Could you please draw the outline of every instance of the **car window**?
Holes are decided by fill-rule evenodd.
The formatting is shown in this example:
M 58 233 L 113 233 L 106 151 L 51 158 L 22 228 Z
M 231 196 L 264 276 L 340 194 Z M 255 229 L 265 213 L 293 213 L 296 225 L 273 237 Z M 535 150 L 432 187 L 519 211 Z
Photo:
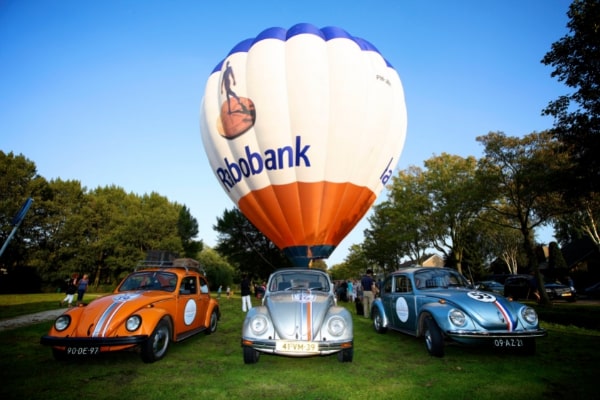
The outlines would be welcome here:
M 391 293 L 392 291 L 392 279 L 393 278 L 389 277 L 384 281 L 383 288 L 383 293 Z
M 201 293 L 209 293 L 209 290 L 208 285 L 206 281 L 203 277 L 199 277 L 200 283 Z
M 456 271 L 447 269 L 433 268 L 424 268 L 424 269 L 416 272 L 414 276 L 416 286 L 420 289 L 449 288 L 447 287 L 469 287 L 468 281 L 460 274 Z
M 412 292 L 412 285 L 408 277 L 401 275 L 403 276 L 396 276 L 395 279 L 395 292 L 398 293 L 405 293 Z
M 328 277 L 324 274 L 316 273 L 313 271 L 287 271 L 272 275 L 268 286 L 270 291 L 273 292 L 297 289 L 307 289 L 329 291 L 330 289 Z
M 192 294 L 196 294 L 198 289 L 197 278 L 194 276 L 189 276 L 191 277 L 187 277 L 183 278 L 182 283 L 180 289 L 180 294 L 186 294 L 184 295 Z
M 177 276 L 174 274 L 169 272 L 155 271 L 141 271 L 129 275 L 124 281 L 119 288 L 119 292 L 135 290 L 160 290 L 170 292 L 174 291 L 177 283 Z

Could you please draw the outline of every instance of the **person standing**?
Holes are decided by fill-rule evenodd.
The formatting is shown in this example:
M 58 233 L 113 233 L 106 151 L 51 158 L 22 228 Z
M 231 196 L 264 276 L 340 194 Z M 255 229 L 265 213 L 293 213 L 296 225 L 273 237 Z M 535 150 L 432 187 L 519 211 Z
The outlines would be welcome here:
M 245 312 L 252 308 L 251 299 L 251 285 L 250 280 L 247 275 L 248 274 L 244 274 L 243 277 L 241 284 L 242 307 L 242 311 Z
M 366 274 L 362 277 L 361 281 L 361 285 L 363 290 L 363 296 L 364 314 L 365 318 L 370 318 L 371 307 L 373 303 L 374 299 L 374 295 L 373 288 L 375 283 L 372 277 L 373 272 L 372 269 L 367 269 Z
M 352 280 L 348 280 L 347 287 L 347 293 L 349 300 L 349 301 L 353 303 L 355 299 L 355 294 L 354 296 L 355 291 Z
M 60 302 L 60 306 L 63 306 L 66 301 L 68 306 L 68 307 L 72 307 L 74 296 L 77 290 L 76 281 L 77 283 L 77 278 L 76 276 L 72 276 L 72 277 L 68 279 L 67 284 L 66 293 L 66 297 Z
M 85 293 L 87 290 L 88 285 L 89 281 L 88 276 L 87 274 L 84 274 L 82 278 L 82 279 L 79 280 L 77 290 L 77 305 L 81 304 Z
M 219 285 L 217 293 L 217 298 L 220 299 L 221 297 L 222 289 L 222 285 Z

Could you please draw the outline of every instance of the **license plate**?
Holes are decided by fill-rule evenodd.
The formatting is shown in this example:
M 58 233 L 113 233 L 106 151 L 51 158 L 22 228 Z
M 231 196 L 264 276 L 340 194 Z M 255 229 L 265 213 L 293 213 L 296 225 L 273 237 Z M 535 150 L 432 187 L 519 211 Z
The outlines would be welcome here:
M 282 352 L 308 353 L 318 353 L 318 343 L 306 341 L 276 341 L 276 350 Z
M 516 338 L 507 338 L 505 339 L 494 339 L 494 347 L 503 348 L 514 348 L 523 347 L 524 343 L 522 339 Z
M 70 355 L 86 356 L 89 355 L 96 355 L 100 353 L 100 348 L 96 346 L 89 346 L 87 347 L 67 347 L 66 350 L 67 354 Z

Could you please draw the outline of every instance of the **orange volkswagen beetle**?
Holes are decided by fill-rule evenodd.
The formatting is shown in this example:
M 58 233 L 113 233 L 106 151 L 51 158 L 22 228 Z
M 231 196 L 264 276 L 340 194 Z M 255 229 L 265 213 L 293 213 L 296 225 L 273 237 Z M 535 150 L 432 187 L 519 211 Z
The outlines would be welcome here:
M 203 332 L 210 334 L 216 331 L 220 313 L 218 301 L 210 296 L 207 280 L 197 261 L 190 259 L 177 259 L 168 262 L 152 263 L 147 262 L 124 279 L 112 294 L 97 299 L 84 306 L 71 308 L 57 318 L 48 334 L 41 337 L 41 344 L 51 346 L 55 359 L 63 359 L 70 356 L 91 356 L 106 352 L 122 350 L 139 346 L 142 360 L 147 363 L 151 363 L 164 357 L 171 341 L 178 342 L 198 333 Z

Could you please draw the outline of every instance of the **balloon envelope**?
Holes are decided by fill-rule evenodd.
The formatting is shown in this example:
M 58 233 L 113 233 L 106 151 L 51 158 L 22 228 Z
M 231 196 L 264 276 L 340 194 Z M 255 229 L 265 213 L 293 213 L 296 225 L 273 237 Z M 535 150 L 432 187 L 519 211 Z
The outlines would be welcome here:
M 201 107 L 201 129 L 203 144 L 212 169 L 222 187 L 245 216 L 286 254 L 296 266 L 307 266 L 311 259 L 327 258 L 339 243 L 364 216 L 390 177 L 400 156 L 406 135 L 407 121 L 403 89 L 398 74 L 369 42 L 352 36 L 342 29 L 334 27 L 318 28 L 309 24 L 299 24 L 287 29 L 270 27 L 254 38 L 240 42 L 213 71 L 208 79 Z

